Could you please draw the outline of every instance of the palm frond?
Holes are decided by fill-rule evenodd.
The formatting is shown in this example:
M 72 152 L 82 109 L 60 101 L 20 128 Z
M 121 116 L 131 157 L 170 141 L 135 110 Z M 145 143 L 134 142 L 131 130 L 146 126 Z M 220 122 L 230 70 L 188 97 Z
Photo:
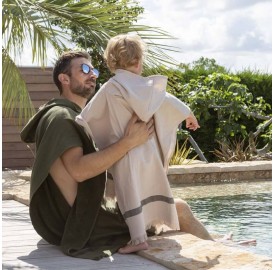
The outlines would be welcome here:
M 5 100 L 5 110 L 9 110 L 7 104 L 11 105 L 12 101 L 11 97 L 16 95 L 17 90 L 13 90 L 7 87 L 14 84 L 11 80 L 11 78 L 20 80 L 20 74 L 13 62 L 16 58 L 20 58 L 25 43 L 30 44 L 32 49 L 32 60 L 37 61 L 43 68 L 47 61 L 47 48 L 50 45 L 59 53 L 65 50 L 67 46 L 71 43 L 72 33 L 70 26 L 74 26 L 78 33 L 83 33 L 85 39 L 89 38 L 98 52 L 103 52 L 109 38 L 120 33 L 136 32 L 149 44 L 148 57 L 145 66 L 150 67 L 160 65 L 175 65 L 175 61 L 164 52 L 177 50 L 174 48 L 161 44 L 160 40 L 173 38 L 166 32 L 161 29 L 137 24 L 133 24 L 133 14 L 125 12 L 125 14 L 118 16 L 115 10 L 122 10 L 125 5 L 136 4 L 136 1 L 126 0 L 108 2 L 110 1 L 88 0 L 71 1 L 69 0 L 2 0 L 2 37 L 5 56 L 3 68 L 3 79 L 6 83 L 4 87 L 16 92 L 15 93 L 5 93 L 2 98 L 11 100 Z M 24 100 L 30 105 L 25 92 L 22 97 L 22 103 Z M 11 74 L 12 69 L 14 73 L 12 77 L 4 77 Z M 24 91 L 22 82 L 19 82 L 20 88 Z M 6 111 L 7 115 L 11 115 L 12 108 L 10 112 Z M 19 114 L 25 116 L 24 110 Z M 12 63 L 10 67 L 7 63 Z M 62 25 L 62 29 L 58 26 Z
M 34 109 L 29 97 L 28 91 L 25 83 L 17 67 L 4 48 L 2 48 L 2 65 L 3 71 L 2 78 L 2 102 L 3 116 L 10 118 L 16 115 L 19 119 L 19 125 L 21 125 L 23 120 L 24 122 L 31 117 L 34 113 Z

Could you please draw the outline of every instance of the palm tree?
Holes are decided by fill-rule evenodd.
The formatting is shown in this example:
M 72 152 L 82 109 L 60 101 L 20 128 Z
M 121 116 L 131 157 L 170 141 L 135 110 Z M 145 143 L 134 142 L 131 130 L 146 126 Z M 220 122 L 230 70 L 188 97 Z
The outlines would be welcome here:
M 136 20 L 137 13 L 127 11 L 126 6 L 130 6 L 134 3 L 130 0 L 68 0 L 2 0 L 2 38 L 3 42 L 2 49 L 2 101 L 3 115 L 9 118 L 13 117 L 18 109 L 20 121 L 28 119 L 34 113 L 34 109 L 30 100 L 25 83 L 14 60 L 22 55 L 24 44 L 29 43 L 32 49 L 32 60 L 38 62 L 43 68 L 47 62 L 47 50 L 49 43 L 59 53 L 66 49 L 65 43 L 69 43 L 71 39 L 70 31 L 63 31 L 73 25 L 78 28 L 90 38 L 94 41 L 93 47 L 97 48 L 98 52 L 102 52 L 107 40 L 112 36 L 119 33 L 136 32 L 149 43 L 149 54 L 147 60 L 147 66 L 169 63 L 175 62 L 163 51 L 172 49 L 153 41 L 172 37 L 160 29 L 132 23 Z M 113 11 L 120 10 L 120 14 Z

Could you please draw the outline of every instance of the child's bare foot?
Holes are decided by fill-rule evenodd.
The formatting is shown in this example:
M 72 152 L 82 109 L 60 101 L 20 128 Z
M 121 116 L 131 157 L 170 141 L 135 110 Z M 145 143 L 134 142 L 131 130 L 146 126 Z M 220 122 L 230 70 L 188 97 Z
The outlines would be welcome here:
M 144 243 L 141 243 L 137 245 L 126 245 L 126 246 L 119 249 L 118 252 L 121 254 L 127 254 L 136 252 L 141 250 L 145 250 L 148 249 L 149 246 L 147 242 L 142 242 Z

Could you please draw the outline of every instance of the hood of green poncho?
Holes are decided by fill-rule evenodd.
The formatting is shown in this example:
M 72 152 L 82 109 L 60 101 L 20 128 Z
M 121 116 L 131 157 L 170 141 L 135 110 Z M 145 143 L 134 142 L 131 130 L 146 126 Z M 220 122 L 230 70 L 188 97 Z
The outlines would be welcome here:
M 64 99 L 53 99 L 48 102 L 40 107 L 37 113 L 30 119 L 26 125 L 22 130 L 20 134 L 21 138 L 22 141 L 26 143 L 34 143 L 35 141 L 35 136 L 36 132 L 39 122 L 46 112 L 56 106 L 62 107 L 66 107 L 71 109 L 75 112 L 79 113 L 81 112 L 81 108 L 76 104 L 68 100 Z

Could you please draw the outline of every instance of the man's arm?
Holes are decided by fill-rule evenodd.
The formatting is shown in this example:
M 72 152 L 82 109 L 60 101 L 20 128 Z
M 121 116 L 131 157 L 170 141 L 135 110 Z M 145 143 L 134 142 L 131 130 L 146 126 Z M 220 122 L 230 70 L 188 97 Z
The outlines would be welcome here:
M 61 158 L 68 173 L 78 182 L 81 182 L 86 180 L 99 174 L 105 171 L 124 156 L 126 153 L 135 147 L 144 143 L 153 135 L 154 131 L 154 124 L 152 118 L 147 124 L 143 122 L 138 122 L 138 118 L 135 114 L 129 122 L 124 135 L 119 141 L 100 151 L 85 155 L 83 155 L 83 149 L 80 147 L 76 147 L 69 149 L 62 154 Z

